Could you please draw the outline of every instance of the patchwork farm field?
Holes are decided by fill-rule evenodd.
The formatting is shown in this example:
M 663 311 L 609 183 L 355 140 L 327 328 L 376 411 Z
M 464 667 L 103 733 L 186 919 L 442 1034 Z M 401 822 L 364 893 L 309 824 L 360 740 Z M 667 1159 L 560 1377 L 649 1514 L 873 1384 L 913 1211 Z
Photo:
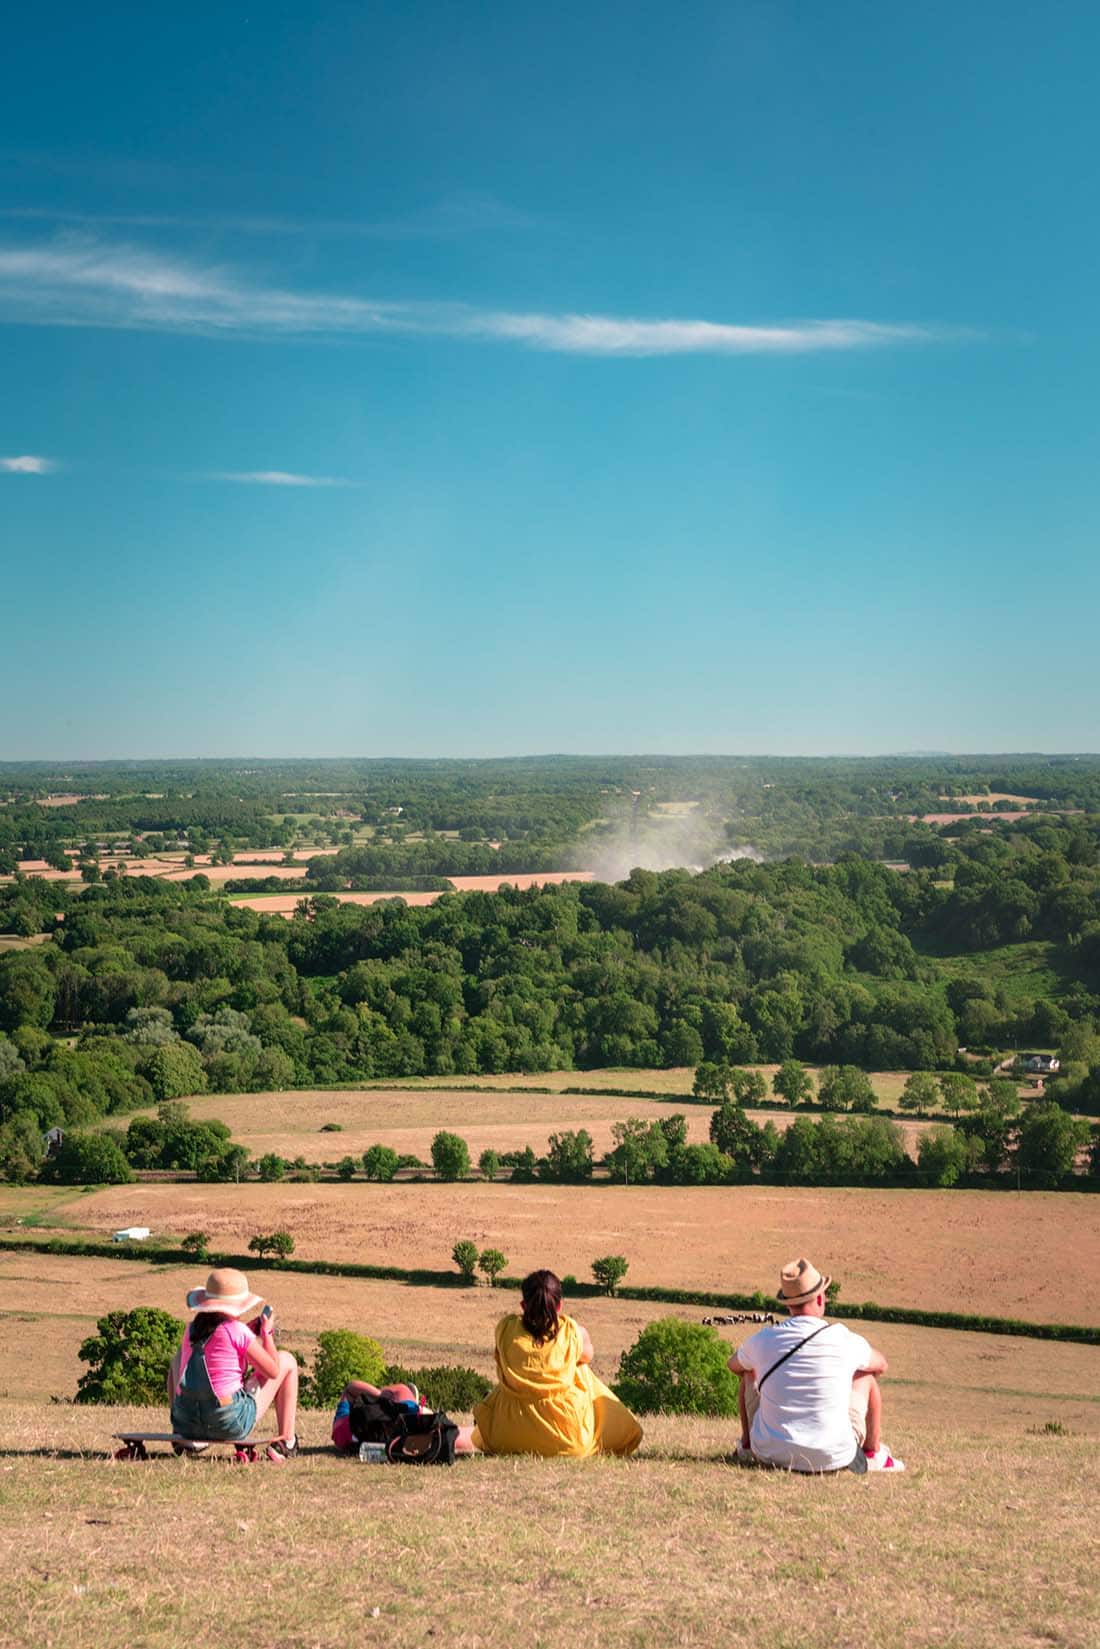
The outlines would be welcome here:
M 7 1192 L 7 1228 L 18 1220 L 20 1194 L 41 1235 L 63 1231 L 98 1236 L 131 1224 L 144 1224 L 166 1239 L 203 1229 L 216 1249 L 242 1253 L 253 1234 L 283 1227 L 295 1237 L 296 1257 L 447 1270 L 454 1241 L 464 1237 L 505 1252 L 513 1276 L 543 1264 L 587 1280 L 592 1258 L 613 1252 L 627 1256 L 632 1284 L 740 1292 L 770 1287 L 778 1265 L 795 1253 L 807 1253 L 837 1277 L 848 1300 L 1100 1325 L 1100 1293 L 1070 1286 L 1067 1279 L 1100 1266 L 1100 1226 L 1095 1199 L 1083 1194 L 738 1187 L 650 1187 L 405 1183 L 249 1184 L 240 1185 L 164 1184 L 121 1186 L 71 1195 L 41 1212 L 40 1192 Z
M 191 1116 L 199 1120 L 219 1118 L 256 1157 L 272 1151 L 291 1159 L 301 1155 L 309 1162 L 324 1163 L 348 1154 L 358 1157 L 372 1144 L 380 1143 L 428 1162 L 432 1137 L 440 1128 L 457 1132 L 467 1140 L 474 1163 L 483 1149 L 512 1150 L 529 1146 L 542 1155 L 552 1131 L 588 1129 L 598 1156 L 612 1147 L 612 1123 L 640 1114 L 647 1122 L 680 1113 L 686 1117 L 691 1142 L 706 1142 L 713 1106 L 588 1095 L 547 1095 L 529 1091 L 473 1093 L 441 1089 L 427 1093 L 395 1087 L 352 1091 L 296 1090 L 258 1094 L 201 1096 L 188 1102 Z M 749 1113 L 758 1122 L 772 1121 L 781 1131 L 791 1124 L 792 1113 L 754 1110 Z M 900 1124 L 909 1144 L 928 1125 L 907 1120 Z M 324 1125 L 338 1123 L 341 1132 L 321 1132 Z

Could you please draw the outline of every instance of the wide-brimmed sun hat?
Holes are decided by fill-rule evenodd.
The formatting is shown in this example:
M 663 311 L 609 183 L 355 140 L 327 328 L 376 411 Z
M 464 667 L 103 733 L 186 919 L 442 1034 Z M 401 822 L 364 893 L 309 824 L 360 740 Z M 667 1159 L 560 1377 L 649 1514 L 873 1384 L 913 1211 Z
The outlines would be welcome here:
M 194 1312 L 211 1312 L 234 1318 L 258 1314 L 264 1303 L 263 1297 L 252 1292 L 245 1274 L 233 1268 L 218 1268 L 209 1273 L 205 1287 L 190 1290 L 186 1298 L 187 1307 Z
M 788 1306 L 803 1304 L 825 1292 L 832 1280 L 830 1276 L 821 1274 L 809 1260 L 803 1257 L 782 1266 L 777 1298 Z

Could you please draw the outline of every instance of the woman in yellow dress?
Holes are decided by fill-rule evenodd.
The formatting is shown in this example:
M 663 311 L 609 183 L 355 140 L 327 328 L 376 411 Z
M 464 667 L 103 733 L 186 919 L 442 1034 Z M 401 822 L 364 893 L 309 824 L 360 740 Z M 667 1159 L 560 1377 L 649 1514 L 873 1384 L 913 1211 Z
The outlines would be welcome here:
M 474 1411 L 473 1446 L 490 1454 L 532 1454 L 584 1458 L 597 1453 L 632 1454 L 642 1439 L 642 1430 L 636 1419 L 590 1368 L 594 1350 L 587 1330 L 562 1310 L 562 1286 L 557 1276 L 547 1269 L 530 1274 L 522 1284 L 523 1314 L 506 1316 L 497 1324 L 495 1349 L 499 1384 Z

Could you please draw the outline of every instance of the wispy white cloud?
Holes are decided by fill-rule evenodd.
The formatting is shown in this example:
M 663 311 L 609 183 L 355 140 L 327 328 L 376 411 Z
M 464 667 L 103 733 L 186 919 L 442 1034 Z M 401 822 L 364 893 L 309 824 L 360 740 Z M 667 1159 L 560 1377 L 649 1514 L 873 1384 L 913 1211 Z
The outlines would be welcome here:
M 389 334 L 444 336 L 506 342 L 553 352 L 603 357 L 694 355 L 785 355 L 856 350 L 933 341 L 951 335 L 943 328 L 855 319 L 806 320 L 776 325 L 745 325 L 699 319 L 654 319 L 573 313 L 536 313 L 481 309 L 460 303 L 441 304 L 289 290 L 245 281 L 222 266 L 198 267 L 139 248 L 68 236 L 44 245 L 0 248 L 0 318 L 23 323 L 104 327 L 206 335 L 268 337 L 318 335 L 350 337 Z
M 228 234 L 393 240 L 444 238 L 495 231 L 528 229 L 540 220 L 492 196 L 475 192 L 457 193 L 397 217 L 362 220 L 287 216 L 228 211 L 164 212 L 139 210 L 90 212 L 62 207 L 0 207 L 0 221 L 76 226 L 91 231 L 107 229 L 207 231 Z
M 50 473 L 56 468 L 56 464 L 51 460 L 41 456 L 31 455 L 0 457 L 0 473 L 42 475 Z
M 210 479 L 236 483 L 303 488 L 347 487 L 359 484 L 346 478 L 321 476 L 275 470 L 244 472 L 215 472 Z

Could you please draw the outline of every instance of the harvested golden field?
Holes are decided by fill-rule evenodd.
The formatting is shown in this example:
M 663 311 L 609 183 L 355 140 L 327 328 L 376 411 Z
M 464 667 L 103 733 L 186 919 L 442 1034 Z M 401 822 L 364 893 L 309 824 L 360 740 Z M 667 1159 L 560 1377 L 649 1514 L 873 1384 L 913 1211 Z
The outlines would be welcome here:
M 188 1102 L 192 1117 L 220 1119 L 257 1156 L 273 1151 L 291 1159 L 302 1156 L 310 1163 L 327 1163 L 347 1154 L 359 1157 L 369 1145 L 380 1143 L 428 1162 L 432 1137 L 441 1128 L 459 1133 L 468 1143 L 473 1161 L 488 1147 L 504 1152 L 529 1146 L 541 1156 L 552 1132 L 585 1128 L 592 1136 L 598 1156 L 612 1148 L 612 1123 L 635 1115 L 649 1122 L 678 1113 L 686 1117 L 691 1142 L 706 1142 L 714 1107 L 689 1101 L 673 1102 L 581 1095 L 547 1095 L 527 1091 L 475 1093 L 438 1089 L 428 1093 L 397 1087 L 339 1091 L 296 1090 L 242 1095 L 205 1095 Z M 783 1131 L 796 1113 L 754 1110 L 749 1113 L 759 1124 L 770 1120 Z M 909 1149 L 926 1124 L 907 1121 L 900 1124 Z M 341 1132 L 320 1132 L 325 1123 L 339 1123 Z
M 469 1080 L 479 1088 L 518 1090 L 528 1088 L 547 1088 L 557 1092 L 572 1087 L 690 1096 L 695 1072 L 692 1066 L 668 1068 L 618 1068 L 482 1075 Z M 868 1073 L 879 1104 L 895 1109 L 909 1073 L 904 1071 Z M 446 1089 L 455 1085 L 454 1077 L 418 1077 L 407 1079 L 408 1084 Z M 746 1067 L 763 1073 L 769 1085 L 779 1066 L 773 1063 Z M 819 1067 L 806 1066 L 817 1083 Z M 397 1079 L 393 1086 L 402 1087 L 402 1079 Z
M 112 1187 L 70 1199 L 39 1221 L 39 1230 L 72 1230 L 101 1236 L 129 1224 L 147 1224 L 159 1238 L 206 1230 L 214 1247 L 241 1252 L 253 1234 L 283 1228 L 295 1236 L 297 1257 L 444 1269 L 458 1237 L 504 1250 L 512 1275 L 543 1265 L 585 1278 L 592 1258 L 614 1252 L 629 1258 L 631 1283 L 724 1291 L 769 1289 L 782 1261 L 803 1252 L 837 1277 L 848 1300 L 1100 1325 L 1100 1295 L 1066 1281 L 1100 1266 L 1100 1235 L 1095 1200 L 1083 1194 L 738 1187 L 648 1187 L 406 1183 L 250 1184 L 241 1185 L 159 1184 Z M 38 1192 L 24 1192 L 30 1209 Z
M 397 900 L 409 906 L 429 906 L 441 896 L 438 892 L 374 892 L 356 893 L 343 892 L 323 895 L 340 903 L 367 907 L 386 900 Z M 299 903 L 310 896 L 310 891 L 301 889 L 289 894 L 260 894 L 253 896 L 233 897 L 234 904 L 268 914 L 278 914 L 288 919 L 292 917 Z M 288 869 L 284 878 L 300 875 L 300 871 Z
M 1003 792 L 989 792 L 985 794 L 960 795 L 944 798 L 949 802 L 959 802 L 972 804 L 977 807 L 984 803 L 992 806 L 999 802 L 1007 802 L 1019 804 L 1022 808 L 1039 805 L 1039 798 Z

